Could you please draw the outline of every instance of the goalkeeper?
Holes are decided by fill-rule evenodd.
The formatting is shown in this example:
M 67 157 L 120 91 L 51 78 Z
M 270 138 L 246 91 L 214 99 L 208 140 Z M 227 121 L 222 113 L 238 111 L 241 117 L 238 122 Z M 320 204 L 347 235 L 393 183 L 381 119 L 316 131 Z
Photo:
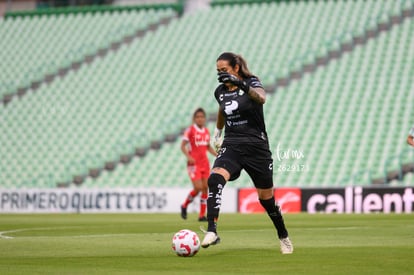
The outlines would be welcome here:
M 246 171 L 252 180 L 256 188 L 260 202 L 275 226 L 280 242 L 280 249 L 283 254 L 289 254 L 294 251 L 286 229 L 280 208 L 275 202 L 273 186 L 273 163 L 264 121 L 263 106 L 267 97 L 259 79 L 248 70 L 245 60 L 239 55 L 229 52 L 225 52 L 220 55 L 216 61 L 219 85 L 215 91 L 215 97 L 219 105 L 215 132 L 213 137 L 216 148 L 220 148 L 210 176 L 208 180 L 209 194 L 207 202 L 207 211 L 208 229 L 201 245 L 205 248 L 218 243 L 220 239 L 217 233 L 217 224 L 221 203 L 222 191 L 227 181 L 233 181 L 239 177 L 242 169 Z M 225 132 L 224 139 L 221 145 L 221 132 L 225 125 Z

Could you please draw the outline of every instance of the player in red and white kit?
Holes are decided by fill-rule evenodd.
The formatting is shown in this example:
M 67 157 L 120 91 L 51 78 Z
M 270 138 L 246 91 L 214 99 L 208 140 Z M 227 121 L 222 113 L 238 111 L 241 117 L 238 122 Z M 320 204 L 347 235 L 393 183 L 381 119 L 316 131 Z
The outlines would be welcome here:
M 208 194 L 208 185 L 207 181 L 210 174 L 210 164 L 207 155 L 207 151 L 216 156 L 217 154 L 210 144 L 210 135 L 209 130 L 205 127 L 206 119 L 206 113 L 202 108 L 198 108 L 193 115 L 193 125 L 187 128 L 184 134 L 181 146 L 181 150 L 187 158 L 187 170 L 193 185 L 193 188 L 188 195 L 185 201 L 181 206 L 181 216 L 183 219 L 187 219 L 187 207 L 201 191 L 199 221 L 207 221 L 206 216 L 206 210 Z

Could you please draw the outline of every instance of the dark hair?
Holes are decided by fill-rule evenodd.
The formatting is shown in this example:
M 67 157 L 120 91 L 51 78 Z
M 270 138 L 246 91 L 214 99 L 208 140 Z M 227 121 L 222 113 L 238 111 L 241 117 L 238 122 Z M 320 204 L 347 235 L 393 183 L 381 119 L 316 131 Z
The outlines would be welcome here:
M 228 61 L 230 66 L 233 68 L 237 65 L 239 65 L 239 70 L 238 74 L 243 78 L 257 77 L 250 72 L 247 66 L 247 64 L 244 58 L 240 55 L 230 52 L 224 52 L 217 58 L 216 62 L 220 60 L 224 60 Z
M 203 114 L 206 118 L 206 113 L 204 109 L 200 107 L 196 109 L 193 114 L 193 119 L 195 119 L 196 115 L 199 113 L 203 113 Z

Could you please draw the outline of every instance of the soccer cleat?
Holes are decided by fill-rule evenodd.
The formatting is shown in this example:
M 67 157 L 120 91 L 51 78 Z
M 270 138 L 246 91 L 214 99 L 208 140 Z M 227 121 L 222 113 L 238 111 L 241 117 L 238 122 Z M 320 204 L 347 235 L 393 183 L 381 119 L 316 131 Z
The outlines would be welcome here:
M 202 247 L 205 248 L 209 247 L 211 245 L 215 245 L 219 243 L 220 243 L 220 237 L 214 232 L 206 232 L 206 234 L 201 244 Z
M 280 249 L 282 254 L 292 254 L 293 252 L 293 247 L 292 243 L 288 237 L 280 239 Z
M 181 216 L 184 220 L 187 219 L 187 208 L 186 208 L 182 206 L 181 207 Z
M 206 222 L 207 220 L 207 219 L 204 215 L 203 217 L 199 217 L 198 220 L 200 222 Z

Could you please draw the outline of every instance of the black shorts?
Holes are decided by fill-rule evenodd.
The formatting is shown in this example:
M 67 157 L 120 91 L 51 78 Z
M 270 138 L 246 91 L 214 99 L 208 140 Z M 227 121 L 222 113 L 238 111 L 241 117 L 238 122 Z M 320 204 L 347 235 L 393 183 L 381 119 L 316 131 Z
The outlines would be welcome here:
M 255 143 L 239 145 L 225 144 L 224 142 L 214 163 L 214 168 L 218 167 L 226 169 L 230 174 L 230 181 L 237 179 L 240 175 L 242 168 L 246 171 L 252 180 L 256 188 L 267 189 L 273 187 L 273 161 L 271 152 L 268 145 L 264 143 Z

